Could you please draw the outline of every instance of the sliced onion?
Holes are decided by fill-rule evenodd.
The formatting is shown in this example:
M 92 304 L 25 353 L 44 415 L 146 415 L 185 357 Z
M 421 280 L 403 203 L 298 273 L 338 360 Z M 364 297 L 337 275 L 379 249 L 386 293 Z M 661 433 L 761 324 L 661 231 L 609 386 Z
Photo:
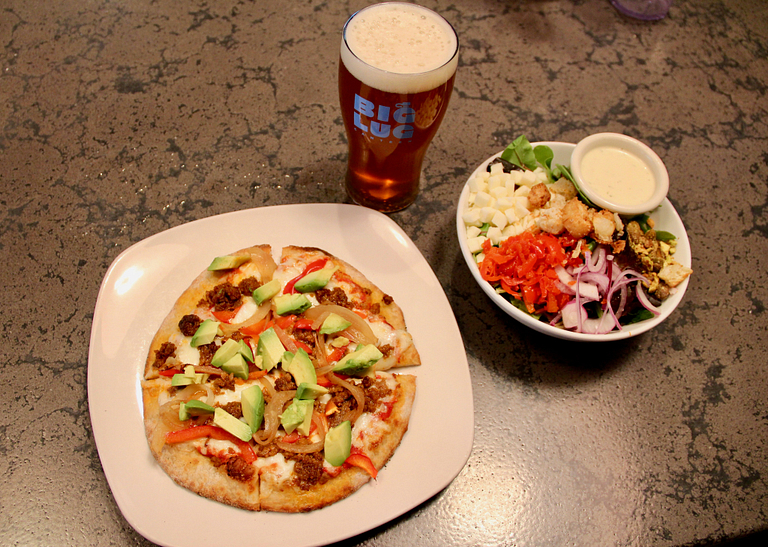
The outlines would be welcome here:
M 271 280 L 276 269 L 276 265 L 270 253 L 262 249 L 257 248 L 251 252 L 251 260 L 256 266 L 260 274 L 260 280 L 262 284 Z
M 313 320 L 313 329 L 317 323 L 317 329 L 322 323 L 321 318 L 324 313 L 326 318 L 328 313 L 335 313 L 351 323 L 350 327 L 341 333 L 348 338 L 362 344 L 377 344 L 378 339 L 366 321 L 353 311 L 347 308 L 341 306 L 329 304 L 324 304 L 310 308 L 304 312 L 304 317 Z
M 179 419 L 179 412 L 180 406 L 183 401 L 179 399 L 173 399 L 160 406 L 159 411 L 160 422 L 167 427 L 169 431 L 173 431 L 183 429 L 188 425 Z
M 596 286 L 600 294 L 606 295 L 610 287 L 610 280 L 607 274 L 600 272 L 586 272 L 581 275 L 581 279 L 582 281 Z
M 276 443 L 278 447 L 286 451 L 294 453 L 313 453 L 322 450 L 324 447 L 325 436 L 327 432 L 326 427 L 326 422 L 318 412 L 313 412 L 312 417 L 312 423 L 314 423 L 317 428 L 315 432 L 319 436 L 319 440 L 313 443 L 308 444 L 292 443 L 287 443 L 277 440 Z
M 266 445 L 271 443 L 275 438 L 280 422 L 280 417 L 283 411 L 285 404 L 293 398 L 295 394 L 295 390 L 277 391 L 265 407 L 264 416 L 264 431 L 261 430 L 254 434 L 253 438 L 259 445 Z
M 275 443 L 279 448 L 285 451 L 295 453 L 314 453 L 323 450 L 324 446 L 324 439 L 311 444 L 287 443 L 276 439 Z
M 288 351 L 295 354 L 298 350 L 298 347 L 294 340 L 289 336 L 287 334 L 282 328 L 275 324 L 273 328 L 278 337 L 285 348 Z
M 329 373 L 327 376 L 330 382 L 336 385 L 342 386 L 350 392 L 356 400 L 357 406 L 350 414 L 348 418 L 353 426 L 364 410 L 365 399 L 364 398 L 364 390 L 360 387 L 353 384 L 342 379 L 333 373 Z
M 220 327 L 225 336 L 229 336 L 242 328 L 248 327 L 260 321 L 266 317 L 270 311 L 271 307 L 271 301 L 267 301 L 259 306 L 254 313 L 247 319 L 239 323 L 233 324 L 228 324 L 224 323 L 220 324 Z
M 585 262 L 587 264 L 587 268 L 589 272 L 602 272 L 605 266 L 607 252 L 603 247 L 599 247 L 593 255 L 592 260 L 587 259 Z
M 569 329 L 576 329 L 579 333 L 581 330 L 581 323 L 587 319 L 587 311 L 574 299 L 564 305 L 561 310 L 562 320 L 564 328 Z
M 641 284 L 638 282 L 636 291 L 638 299 L 645 309 L 657 316 L 661 313 L 659 309 L 651 303 Z
M 618 324 L 615 320 L 613 315 L 609 313 L 603 313 L 602 317 L 594 319 L 586 319 L 583 323 L 582 332 L 589 334 L 605 334 L 611 332 Z

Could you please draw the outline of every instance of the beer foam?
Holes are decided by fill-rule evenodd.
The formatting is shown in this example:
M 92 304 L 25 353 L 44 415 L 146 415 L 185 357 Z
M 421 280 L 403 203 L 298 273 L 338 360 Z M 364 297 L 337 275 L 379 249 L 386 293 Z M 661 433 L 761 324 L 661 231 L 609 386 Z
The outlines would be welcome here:
M 449 23 L 435 12 L 417 5 L 394 2 L 372 5 L 357 12 L 345 25 L 341 46 L 341 60 L 352 75 L 367 85 L 384 91 L 396 93 L 412 93 L 432 89 L 446 82 L 455 72 L 458 62 L 458 40 L 455 32 Z

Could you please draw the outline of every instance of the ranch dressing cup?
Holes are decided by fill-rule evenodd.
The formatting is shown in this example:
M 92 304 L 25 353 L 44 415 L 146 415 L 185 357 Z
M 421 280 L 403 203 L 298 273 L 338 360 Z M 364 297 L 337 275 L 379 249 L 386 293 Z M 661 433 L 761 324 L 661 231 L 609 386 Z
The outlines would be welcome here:
M 393 212 L 409 206 L 417 197 L 423 158 L 445 114 L 453 87 L 458 60 L 458 38 L 452 26 L 437 13 L 414 4 L 391 2 L 372 5 L 355 13 L 344 26 L 340 49 L 339 80 L 340 106 L 349 146 L 346 180 L 346 189 L 352 200 L 361 205 L 384 212 Z
M 576 145 L 571 157 L 571 171 L 580 192 L 597 207 L 628 216 L 646 213 L 658 207 L 667 195 L 669 184 L 668 172 L 661 159 L 648 146 L 633 138 L 618 133 L 599 133 L 585 138 Z

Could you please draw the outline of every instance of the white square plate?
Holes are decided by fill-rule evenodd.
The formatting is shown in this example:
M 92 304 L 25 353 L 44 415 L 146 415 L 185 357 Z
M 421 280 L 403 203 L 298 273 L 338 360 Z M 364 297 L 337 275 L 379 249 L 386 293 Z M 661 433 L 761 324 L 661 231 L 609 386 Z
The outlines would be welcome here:
M 88 371 L 88 400 L 94 435 L 103 468 L 116 501 L 126 520 L 144 537 L 164 546 L 261 545 L 300 547 L 328 544 L 365 532 L 395 518 L 427 500 L 449 485 L 467 462 L 473 443 L 474 416 L 470 377 L 463 342 L 446 295 L 426 260 L 399 226 L 384 214 L 357 206 L 337 204 L 308 204 L 257 208 L 202 219 L 156 234 L 130 247 L 115 259 L 105 276 L 96 303 L 90 343 Z M 177 485 L 159 468 L 148 448 L 144 430 L 140 381 L 150 341 L 178 296 L 215 257 L 261 243 L 270 243 L 277 258 L 282 247 L 290 244 L 322 248 L 355 266 L 400 305 L 424 364 L 400 371 L 417 376 L 417 392 L 409 429 L 397 451 L 376 479 L 339 503 L 302 515 L 242 511 L 201 497 Z

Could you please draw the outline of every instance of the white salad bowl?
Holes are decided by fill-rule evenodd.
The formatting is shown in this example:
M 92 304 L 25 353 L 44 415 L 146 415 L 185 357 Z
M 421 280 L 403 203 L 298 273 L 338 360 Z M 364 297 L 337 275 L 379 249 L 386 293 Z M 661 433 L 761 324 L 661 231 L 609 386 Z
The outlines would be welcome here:
M 610 341 L 629 338 L 648 331 L 661 323 L 668 318 L 681 302 L 689 282 L 690 277 L 676 287 L 673 292 L 659 307 L 660 314 L 650 319 L 626 326 L 606 334 L 590 334 L 574 332 L 540 321 L 517 308 L 495 290 L 491 284 L 483 279 L 468 245 L 463 214 L 467 210 L 470 190 L 469 181 L 475 174 L 486 170 L 489 163 L 502 154 L 499 152 L 482 163 L 469 178 L 460 195 L 456 215 L 456 223 L 459 246 L 471 273 L 480 287 L 497 306 L 514 319 L 541 333 L 562 339 L 576 341 Z M 669 232 L 677 237 L 677 243 L 675 259 L 684 266 L 691 268 L 691 253 L 690 244 L 683 223 L 669 200 L 665 198 L 659 207 L 649 213 L 649 217 L 655 221 L 655 229 Z M 556 142 L 536 142 L 531 146 L 545 145 L 552 149 L 554 157 L 551 165 L 560 164 L 569 166 L 575 144 Z

